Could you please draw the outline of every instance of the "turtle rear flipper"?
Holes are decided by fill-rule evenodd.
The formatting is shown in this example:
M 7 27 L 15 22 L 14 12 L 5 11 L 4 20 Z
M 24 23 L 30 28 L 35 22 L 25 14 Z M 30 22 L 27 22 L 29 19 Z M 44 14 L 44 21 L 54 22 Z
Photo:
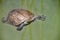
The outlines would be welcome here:
M 7 17 L 3 17 L 1 21 L 4 23 L 7 22 Z

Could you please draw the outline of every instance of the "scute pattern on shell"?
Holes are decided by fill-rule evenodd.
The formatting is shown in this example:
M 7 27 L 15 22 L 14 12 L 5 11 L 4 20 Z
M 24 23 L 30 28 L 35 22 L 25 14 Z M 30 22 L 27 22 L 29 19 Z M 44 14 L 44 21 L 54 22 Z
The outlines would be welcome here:
M 33 21 L 31 20 L 34 16 L 30 11 L 23 9 L 15 9 L 11 11 L 10 11 L 8 15 L 8 23 L 14 25 L 18 25 L 25 21 Z

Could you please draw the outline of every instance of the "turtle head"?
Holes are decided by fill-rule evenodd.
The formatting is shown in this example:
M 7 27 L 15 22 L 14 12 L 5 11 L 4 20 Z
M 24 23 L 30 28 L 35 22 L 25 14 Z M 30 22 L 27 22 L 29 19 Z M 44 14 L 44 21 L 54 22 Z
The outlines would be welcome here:
M 42 15 L 41 16 L 37 16 L 36 19 L 40 20 L 45 21 L 46 17 L 47 16 Z
M 7 21 L 7 17 L 3 17 L 2 20 L 3 23 L 6 23 Z

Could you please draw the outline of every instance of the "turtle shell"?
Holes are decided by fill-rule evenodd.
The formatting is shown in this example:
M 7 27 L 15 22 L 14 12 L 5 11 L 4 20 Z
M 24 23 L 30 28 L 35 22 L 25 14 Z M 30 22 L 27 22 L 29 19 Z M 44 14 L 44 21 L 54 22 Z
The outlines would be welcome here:
M 23 9 L 15 9 L 11 11 L 10 11 L 7 18 L 7 22 L 10 24 L 14 25 L 18 25 L 25 21 L 32 21 L 32 19 L 34 16 L 30 11 Z

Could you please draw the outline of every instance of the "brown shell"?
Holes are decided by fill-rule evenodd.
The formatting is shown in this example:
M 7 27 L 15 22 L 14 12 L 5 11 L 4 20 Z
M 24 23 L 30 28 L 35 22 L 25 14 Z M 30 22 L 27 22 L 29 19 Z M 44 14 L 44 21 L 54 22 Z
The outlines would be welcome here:
M 8 15 L 8 23 L 9 23 L 13 25 L 19 25 L 21 23 L 25 21 L 33 21 L 31 20 L 34 16 L 30 11 L 23 9 L 15 9 L 11 11 Z

